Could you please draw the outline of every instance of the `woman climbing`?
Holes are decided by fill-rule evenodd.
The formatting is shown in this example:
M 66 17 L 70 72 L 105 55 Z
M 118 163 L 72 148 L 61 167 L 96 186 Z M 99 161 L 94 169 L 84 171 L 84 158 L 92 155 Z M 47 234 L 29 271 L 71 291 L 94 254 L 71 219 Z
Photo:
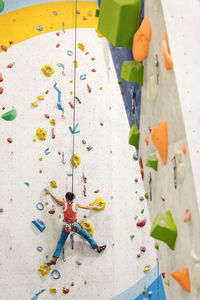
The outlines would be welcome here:
M 91 247 L 99 253 L 106 249 L 106 245 L 100 246 L 97 245 L 97 244 L 88 232 L 78 223 L 77 222 L 77 212 L 78 208 L 87 209 L 93 209 L 99 206 L 93 206 L 85 205 L 78 203 L 76 203 L 72 200 L 74 200 L 74 194 L 70 192 L 67 192 L 65 196 L 66 200 L 67 201 L 59 199 L 53 195 L 49 188 L 45 188 L 45 191 L 55 200 L 58 205 L 62 206 L 64 213 L 64 220 L 65 224 L 63 225 L 63 229 L 59 240 L 51 261 L 47 263 L 48 266 L 53 265 L 55 265 L 57 260 L 60 256 L 62 250 L 70 232 L 72 231 L 78 233 L 90 243 Z

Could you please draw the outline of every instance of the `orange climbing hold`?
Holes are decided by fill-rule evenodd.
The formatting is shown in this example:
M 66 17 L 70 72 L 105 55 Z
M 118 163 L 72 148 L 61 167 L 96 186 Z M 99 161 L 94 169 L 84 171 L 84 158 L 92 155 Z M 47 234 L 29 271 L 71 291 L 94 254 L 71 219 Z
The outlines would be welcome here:
M 192 211 L 190 209 L 186 209 L 184 215 L 184 223 L 186 223 L 190 221 L 192 215 Z
M 169 48 L 167 36 L 166 30 L 163 35 L 162 44 L 162 49 L 164 61 L 166 69 L 171 70 L 169 69 L 173 69 L 173 63 Z
M 149 44 L 151 39 L 152 31 L 151 23 L 148 17 L 145 17 L 138 30 L 135 34 L 133 38 L 133 54 L 135 61 L 140 62 L 146 58 L 147 58 L 149 49 Z
M 149 141 L 148 137 L 145 137 L 145 141 L 146 145 L 149 145 Z
M 182 151 L 184 154 L 185 156 L 187 151 L 187 150 L 185 145 L 182 146 Z
M 191 290 L 190 281 L 189 271 L 187 267 L 186 267 L 182 269 L 177 271 L 171 272 L 171 276 L 178 282 L 183 289 L 189 293 L 190 293 Z
M 151 137 L 154 144 L 154 145 L 158 151 L 162 161 L 164 165 L 166 165 L 168 154 L 168 129 L 167 122 L 168 121 L 164 120 L 151 131 Z

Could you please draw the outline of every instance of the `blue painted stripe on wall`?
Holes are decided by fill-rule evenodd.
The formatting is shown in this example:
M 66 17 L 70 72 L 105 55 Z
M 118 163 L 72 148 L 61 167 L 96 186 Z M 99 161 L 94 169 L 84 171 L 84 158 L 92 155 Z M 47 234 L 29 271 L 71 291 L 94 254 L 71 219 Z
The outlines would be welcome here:
M 19 9 L 30 6 L 35 5 L 51 2 L 56 2 L 69 1 L 73 1 L 71 0 L 4 0 L 5 4 L 5 8 L 3 12 L 0 15 L 3 14 L 7 13 L 11 11 Z M 77 0 L 80 1 L 97 2 L 99 1 L 97 0 Z
M 166 300 L 163 283 L 162 279 L 162 275 L 160 274 L 160 270 L 158 264 L 150 271 L 144 277 L 131 287 L 119 295 L 111 299 L 112 300 L 143 300 L 143 298 L 145 298 L 153 300 L 158 300 L 158 299 L 162 300 Z M 145 284 L 147 290 L 146 293 L 142 293 L 142 291 L 144 287 Z M 153 296 L 149 297 L 148 292 L 152 290 L 152 295 Z

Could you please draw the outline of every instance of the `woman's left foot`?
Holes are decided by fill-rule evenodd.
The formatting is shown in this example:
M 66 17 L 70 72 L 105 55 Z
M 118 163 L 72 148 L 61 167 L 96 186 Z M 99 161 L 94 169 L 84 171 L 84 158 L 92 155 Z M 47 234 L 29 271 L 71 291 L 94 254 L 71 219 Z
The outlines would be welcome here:
M 106 249 L 106 245 L 104 245 L 97 248 L 98 253 L 100 253 Z

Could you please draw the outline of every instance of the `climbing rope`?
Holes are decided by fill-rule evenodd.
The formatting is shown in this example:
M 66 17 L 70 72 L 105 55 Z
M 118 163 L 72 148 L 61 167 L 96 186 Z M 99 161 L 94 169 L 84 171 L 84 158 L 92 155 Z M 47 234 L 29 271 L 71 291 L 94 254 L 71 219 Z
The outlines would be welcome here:
M 76 97 L 76 68 L 77 52 L 76 54 L 77 46 L 77 0 L 75 0 L 75 30 L 74 37 L 75 41 L 74 54 L 74 86 L 73 84 L 74 92 L 74 101 L 73 106 L 74 104 L 73 119 L 73 128 L 75 128 L 75 123 L 76 111 L 76 101 L 75 103 Z M 72 163 L 72 192 L 73 194 L 74 186 L 74 166 Z M 75 150 L 75 134 L 73 134 L 73 156 L 74 158 Z

